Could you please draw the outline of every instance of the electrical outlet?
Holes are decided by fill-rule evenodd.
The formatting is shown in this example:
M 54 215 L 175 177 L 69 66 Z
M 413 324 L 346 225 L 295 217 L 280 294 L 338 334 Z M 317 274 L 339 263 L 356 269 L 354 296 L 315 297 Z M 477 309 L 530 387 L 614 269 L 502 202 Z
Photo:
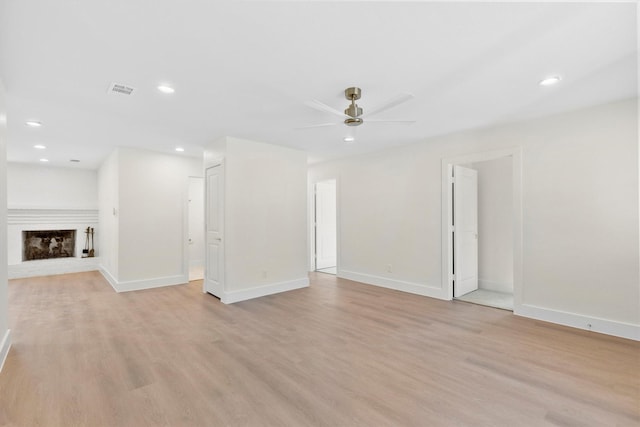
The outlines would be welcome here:
M 387 272 L 391 273 L 393 270 L 392 264 L 388 264 L 387 267 Z

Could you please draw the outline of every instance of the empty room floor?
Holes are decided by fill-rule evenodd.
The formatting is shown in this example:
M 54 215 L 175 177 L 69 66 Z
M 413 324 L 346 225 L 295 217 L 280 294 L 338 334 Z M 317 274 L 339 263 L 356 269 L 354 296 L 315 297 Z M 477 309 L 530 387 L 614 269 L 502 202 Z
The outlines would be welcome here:
M 98 272 L 13 280 L 9 283 L 9 306 L 13 345 L 0 376 L 0 426 L 514 426 L 631 426 L 640 423 L 640 343 L 514 316 L 510 312 L 456 301 L 441 301 L 341 279 L 331 275 L 312 273 L 311 287 L 229 305 L 201 292 L 202 282 L 117 294 Z

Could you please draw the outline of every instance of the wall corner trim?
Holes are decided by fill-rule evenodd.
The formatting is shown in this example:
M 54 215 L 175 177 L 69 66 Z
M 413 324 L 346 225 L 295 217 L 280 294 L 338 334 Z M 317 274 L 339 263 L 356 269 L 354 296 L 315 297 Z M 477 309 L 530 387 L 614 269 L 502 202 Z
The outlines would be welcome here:
M 640 325 L 631 324 L 627 323 L 593 317 L 572 313 L 549 309 L 527 304 L 523 304 L 514 310 L 514 314 L 524 317 L 545 321 L 575 328 L 637 341 L 640 341 Z
M 0 345 L 0 373 L 2 370 L 5 362 L 11 347 L 11 330 L 7 329 Z
M 170 276 L 148 279 L 136 280 L 124 282 L 120 282 L 115 279 L 108 270 L 101 266 L 100 271 L 116 292 L 127 292 L 176 285 L 185 284 L 189 282 L 187 275 L 180 275 Z
M 403 281 L 389 278 L 340 269 L 338 277 L 347 279 L 370 285 L 373 285 L 390 289 L 402 291 L 410 293 L 444 300 L 448 300 L 446 293 L 441 286 L 430 286 L 425 284 Z
M 287 281 L 274 283 L 237 291 L 225 292 L 221 298 L 221 302 L 228 304 L 247 300 L 284 292 L 304 288 L 309 286 L 309 280 L 308 276 L 303 278 Z

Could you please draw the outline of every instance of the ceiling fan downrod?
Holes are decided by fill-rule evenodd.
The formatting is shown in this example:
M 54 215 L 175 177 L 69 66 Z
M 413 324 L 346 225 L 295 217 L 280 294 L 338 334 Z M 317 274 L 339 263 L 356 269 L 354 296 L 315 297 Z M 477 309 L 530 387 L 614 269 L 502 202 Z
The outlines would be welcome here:
M 346 99 L 351 101 L 351 105 L 344 110 L 345 115 L 350 116 L 344 120 L 345 125 L 350 126 L 358 126 L 362 124 L 363 120 L 359 117 L 363 112 L 362 108 L 358 106 L 355 101 L 361 98 L 361 89 L 357 87 L 350 87 L 345 90 L 345 95 Z

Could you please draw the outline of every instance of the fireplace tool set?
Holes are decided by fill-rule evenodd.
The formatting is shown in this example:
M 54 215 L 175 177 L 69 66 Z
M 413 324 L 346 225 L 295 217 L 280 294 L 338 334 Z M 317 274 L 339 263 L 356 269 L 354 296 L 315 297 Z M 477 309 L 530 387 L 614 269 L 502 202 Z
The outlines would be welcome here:
M 95 254 L 94 249 L 94 228 L 90 227 L 86 227 L 88 228 L 85 231 L 86 237 L 85 250 L 84 248 L 82 252 L 83 254 L 82 258 L 89 257 L 94 257 Z

